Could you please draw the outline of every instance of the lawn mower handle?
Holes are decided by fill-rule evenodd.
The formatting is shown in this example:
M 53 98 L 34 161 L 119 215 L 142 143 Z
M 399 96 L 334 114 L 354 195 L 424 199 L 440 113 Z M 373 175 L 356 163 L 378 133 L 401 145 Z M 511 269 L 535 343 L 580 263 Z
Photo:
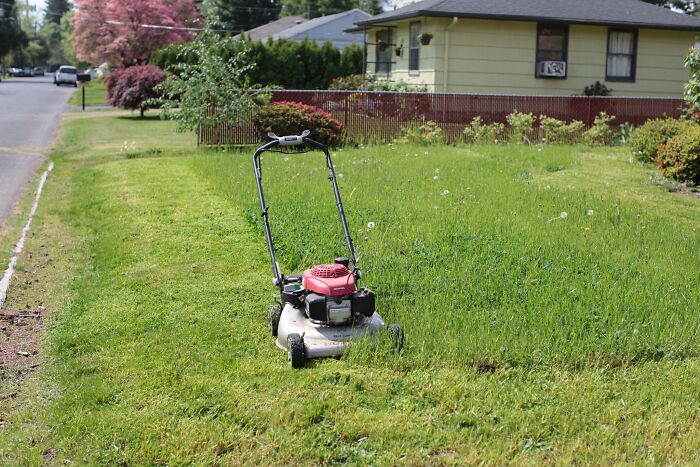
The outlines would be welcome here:
M 327 146 L 308 137 L 311 133 L 305 129 L 302 135 L 295 135 L 279 137 L 273 133 L 267 133 L 272 140 L 256 150 L 253 157 L 253 163 L 261 209 L 261 215 L 263 219 L 268 248 L 273 270 L 273 284 L 277 286 L 282 290 L 284 286 L 284 278 L 276 261 L 273 239 L 269 223 L 268 207 L 265 201 L 262 184 L 261 154 L 279 146 L 291 146 L 306 143 L 322 151 L 326 157 L 326 163 L 330 173 L 329 179 L 332 183 L 336 204 L 353 267 L 353 273 L 359 281 L 360 275 L 357 263 L 357 258 L 345 215 L 331 157 Z

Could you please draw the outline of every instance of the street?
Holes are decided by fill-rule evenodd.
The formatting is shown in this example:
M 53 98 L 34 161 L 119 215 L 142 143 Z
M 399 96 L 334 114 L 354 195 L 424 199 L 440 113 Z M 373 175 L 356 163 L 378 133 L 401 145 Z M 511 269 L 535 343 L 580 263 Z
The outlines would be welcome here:
M 42 161 L 49 147 L 67 101 L 74 91 L 73 87 L 67 86 L 57 87 L 53 85 L 51 77 L 48 73 L 46 77 L 18 78 L 0 81 L 0 230 L 9 215 Z

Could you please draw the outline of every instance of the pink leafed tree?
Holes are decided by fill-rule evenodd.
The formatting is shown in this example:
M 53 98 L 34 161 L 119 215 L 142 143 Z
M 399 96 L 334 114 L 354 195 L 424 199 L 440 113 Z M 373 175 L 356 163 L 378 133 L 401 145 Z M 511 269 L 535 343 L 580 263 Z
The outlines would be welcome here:
M 166 29 L 196 26 L 201 25 L 201 18 L 193 0 L 75 0 L 76 12 L 71 21 L 74 29 L 71 39 L 78 59 L 97 65 L 107 62 L 114 67 L 122 67 L 146 64 L 152 53 L 166 45 L 191 40 L 190 32 L 180 29 Z M 152 28 L 152 24 L 163 28 Z

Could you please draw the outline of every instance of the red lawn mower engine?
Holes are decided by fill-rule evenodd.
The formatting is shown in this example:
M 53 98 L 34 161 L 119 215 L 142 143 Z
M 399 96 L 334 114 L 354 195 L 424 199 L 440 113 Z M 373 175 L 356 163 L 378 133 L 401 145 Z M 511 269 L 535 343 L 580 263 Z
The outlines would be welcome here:
M 305 312 L 308 318 L 317 323 L 330 324 L 346 324 L 352 322 L 355 316 L 360 314 L 370 318 L 375 310 L 375 295 L 371 290 L 364 288 L 357 289 L 355 276 L 348 268 L 349 258 L 337 258 L 335 264 L 318 265 L 303 272 L 302 284 L 307 293 L 305 299 Z

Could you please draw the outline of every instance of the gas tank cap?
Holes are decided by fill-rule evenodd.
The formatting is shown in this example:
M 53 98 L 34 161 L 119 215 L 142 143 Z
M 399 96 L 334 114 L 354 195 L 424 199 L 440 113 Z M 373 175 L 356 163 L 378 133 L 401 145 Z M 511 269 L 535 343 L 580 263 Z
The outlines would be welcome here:
M 338 264 L 344 265 L 347 268 L 349 268 L 349 262 L 350 262 L 349 258 L 345 257 L 338 257 L 336 258 L 335 259 L 335 263 Z

